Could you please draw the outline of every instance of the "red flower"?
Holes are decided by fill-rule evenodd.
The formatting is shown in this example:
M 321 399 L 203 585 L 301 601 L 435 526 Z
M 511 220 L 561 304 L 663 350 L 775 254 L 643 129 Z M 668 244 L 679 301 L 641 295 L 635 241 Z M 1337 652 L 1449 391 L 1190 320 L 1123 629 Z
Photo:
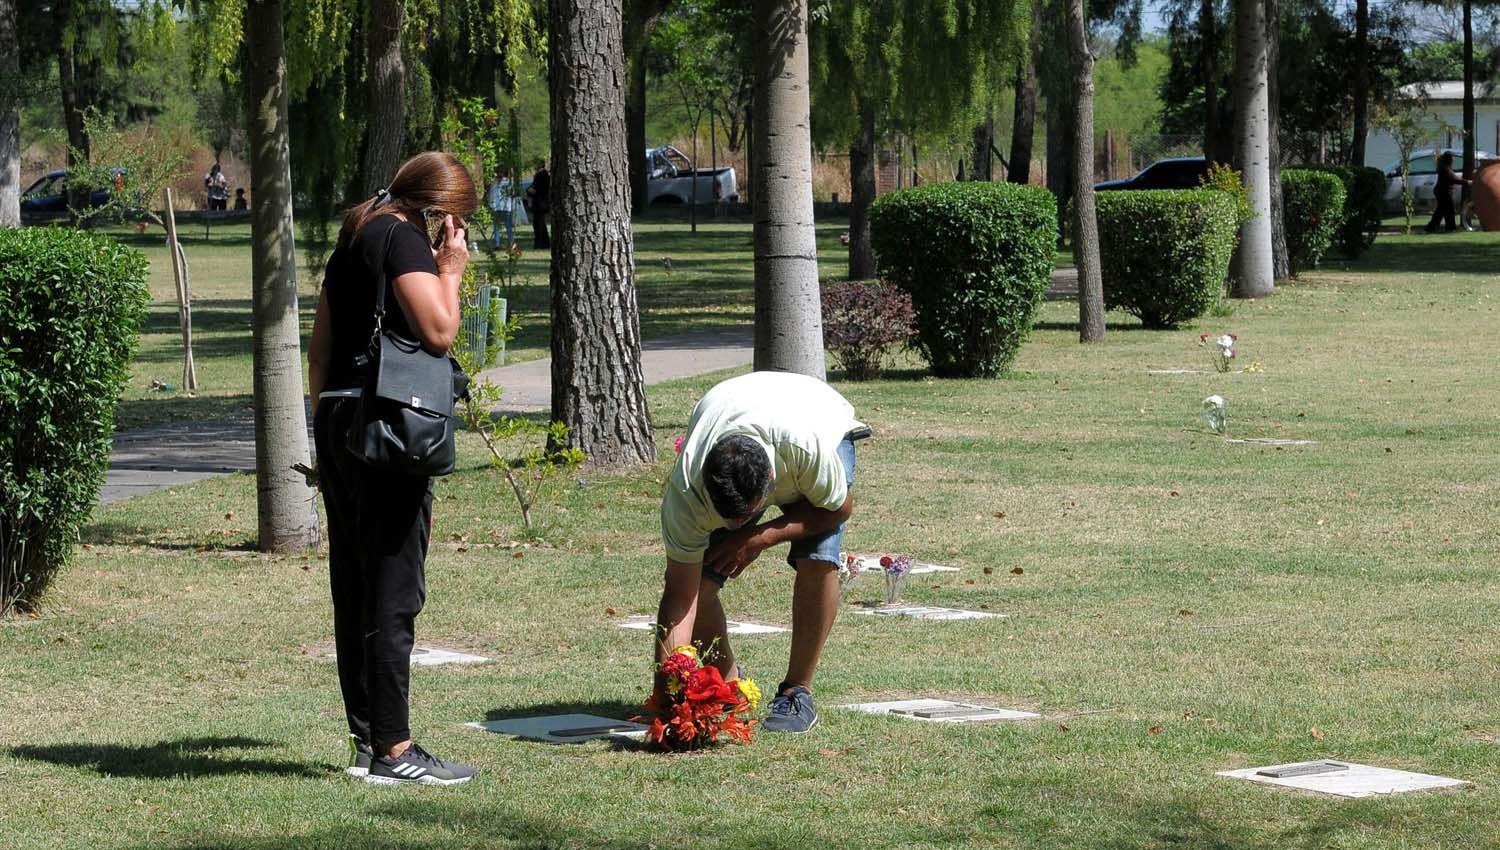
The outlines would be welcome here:
M 683 653 L 673 653 L 662 665 L 662 673 L 669 677 L 675 677 L 686 681 L 696 668 L 696 660 Z
M 712 666 L 705 666 L 695 670 L 687 682 L 686 696 L 689 703 L 708 703 L 731 704 L 736 701 L 735 694 L 723 679 L 718 669 Z
M 879 563 L 882 568 L 890 567 L 894 562 L 892 556 L 886 555 L 881 557 Z

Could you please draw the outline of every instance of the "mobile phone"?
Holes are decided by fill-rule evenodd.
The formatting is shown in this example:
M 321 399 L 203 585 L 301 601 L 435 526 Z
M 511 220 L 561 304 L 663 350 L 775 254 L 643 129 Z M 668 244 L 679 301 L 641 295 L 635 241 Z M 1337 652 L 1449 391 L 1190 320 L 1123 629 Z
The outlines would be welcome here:
M 445 237 L 444 226 L 444 219 L 446 214 L 434 208 L 428 207 L 421 210 L 429 243 L 434 249 L 441 248 Z

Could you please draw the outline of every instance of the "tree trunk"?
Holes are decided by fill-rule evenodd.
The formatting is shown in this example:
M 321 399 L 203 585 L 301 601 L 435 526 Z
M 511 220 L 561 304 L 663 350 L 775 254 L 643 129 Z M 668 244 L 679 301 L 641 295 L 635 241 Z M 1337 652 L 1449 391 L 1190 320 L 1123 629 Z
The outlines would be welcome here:
M 292 465 L 309 461 L 302 376 L 290 166 L 285 58 L 280 0 L 248 0 L 245 15 L 248 95 L 251 104 L 249 135 L 251 159 L 252 293 L 253 375 L 259 547 L 262 551 L 291 552 L 317 547 L 320 533 L 313 492 Z
M 1068 38 L 1073 75 L 1074 105 L 1073 135 L 1074 254 L 1079 280 L 1079 330 L 1081 342 L 1101 342 L 1105 334 L 1104 308 L 1093 178 L 1094 152 L 1093 136 L 1094 62 L 1089 44 L 1083 0 L 1069 0 L 1067 15 Z
M 86 162 L 89 155 L 89 142 L 84 130 L 83 101 L 80 90 L 81 82 L 78 77 L 75 55 L 67 31 L 71 28 L 72 8 L 71 0 L 58 0 L 53 9 L 59 37 L 57 52 L 60 89 L 67 142 L 66 163 L 70 169 L 77 165 L 80 157 Z
M 1356 166 L 1365 166 L 1366 138 L 1368 134 L 1368 111 L 1369 89 L 1368 66 L 1369 40 L 1369 0 L 1356 0 L 1355 21 L 1355 73 L 1353 97 L 1353 135 L 1348 164 Z
M 618 466 L 654 462 L 656 455 L 641 366 L 639 317 L 633 278 L 633 249 L 626 147 L 623 34 L 621 0 L 552 0 L 549 20 L 553 235 L 551 277 L 551 417 L 569 427 L 568 443 L 583 450 L 592 466 Z
M 623 46 L 628 82 L 625 104 L 625 113 L 631 209 L 637 213 L 644 211 L 647 204 L 648 174 L 646 129 L 648 69 L 645 55 L 650 38 L 656 27 L 661 15 L 672 0 L 625 0 L 623 27 Z
M 1265 0 L 1267 28 L 1268 144 L 1269 177 L 1272 242 L 1273 276 L 1276 281 L 1290 280 L 1294 273 L 1291 263 L 1285 232 L 1283 198 L 1281 180 L 1281 154 L 1279 138 L 1279 57 L 1280 21 L 1279 0 Z
M 0 92 L 0 227 L 18 227 L 20 223 L 20 191 L 19 84 L 19 56 L 17 3 L 13 0 L 0 0 L 0 82 L 4 82 L 5 90 Z
M 366 37 L 367 64 L 366 97 L 368 126 L 363 162 L 364 180 L 363 195 L 367 197 L 388 186 L 401 162 L 401 150 L 405 132 L 405 89 L 401 39 L 404 0 L 370 0 Z
M 1031 7 L 1031 23 L 1027 57 L 1018 68 L 1015 97 L 1013 126 L 1007 175 L 1008 182 L 1024 185 L 1029 183 L 1034 137 L 1037 100 L 1038 75 L 1036 58 L 1041 36 L 1041 17 L 1040 0 L 1033 0 Z
M 1254 215 L 1242 226 L 1240 242 L 1233 263 L 1233 296 L 1244 298 L 1256 298 L 1271 294 L 1274 290 L 1271 220 L 1268 71 L 1265 8 L 1263 0 L 1238 0 L 1235 17 L 1236 49 L 1235 133 L 1237 156 Z
M 1221 134 L 1220 119 L 1218 51 L 1218 30 L 1216 18 L 1216 0 L 1202 0 L 1199 15 L 1200 52 L 1204 87 L 1204 158 L 1211 163 L 1221 161 L 1222 149 L 1219 144 Z
M 985 120 L 976 124 L 973 130 L 973 156 L 970 180 L 988 182 L 992 180 L 993 172 L 992 151 L 995 127 L 993 102 L 987 104 Z
M 755 310 L 754 369 L 803 373 L 821 379 L 826 377 L 813 209 L 807 28 L 808 0 L 754 0 L 753 11 L 756 119 L 752 144 L 756 152 L 756 170 L 753 175 Z
M 851 193 L 849 243 L 849 279 L 854 280 L 867 280 L 875 277 L 875 262 L 868 214 L 876 196 L 875 154 L 876 136 L 874 106 L 861 96 L 858 107 L 860 120 L 856 138 L 850 148 Z
M 1475 70 L 1474 65 L 1472 15 L 1472 0 L 1462 0 L 1463 22 L 1463 66 L 1464 82 L 1463 97 L 1463 163 L 1462 174 L 1466 181 L 1461 190 L 1462 202 L 1467 202 L 1471 196 L 1470 186 L 1467 181 L 1473 177 L 1474 171 L 1476 125 L 1474 87 Z

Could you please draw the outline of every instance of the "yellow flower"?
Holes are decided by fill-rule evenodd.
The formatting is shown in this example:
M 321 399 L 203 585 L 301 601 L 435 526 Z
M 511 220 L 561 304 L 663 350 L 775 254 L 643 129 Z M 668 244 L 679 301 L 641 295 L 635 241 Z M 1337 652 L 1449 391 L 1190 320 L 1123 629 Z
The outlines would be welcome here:
M 762 697 L 761 691 L 753 680 L 746 678 L 741 679 L 736 682 L 740 692 L 744 696 L 752 711 L 757 709 Z
M 673 653 L 680 653 L 696 660 L 698 656 L 697 650 L 692 645 L 680 645 L 673 650 Z

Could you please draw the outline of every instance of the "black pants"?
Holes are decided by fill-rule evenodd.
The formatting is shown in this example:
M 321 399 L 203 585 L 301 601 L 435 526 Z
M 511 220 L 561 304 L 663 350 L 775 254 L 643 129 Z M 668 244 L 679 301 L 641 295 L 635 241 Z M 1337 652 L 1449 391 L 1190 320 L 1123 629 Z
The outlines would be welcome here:
M 432 501 L 431 478 L 384 474 L 355 459 L 343 446 L 356 406 L 352 399 L 328 398 L 319 402 L 314 428 L 321 488 L 328 516 L 329 557 L 338 673 L 350 731 L 378 751 L 409 739 L 408 705 L 410 656 L 414 640 L 414 620 L 425 604 L 425 561 L 430 535 Z
M 534 249 L 550 249 L 550 239 L 547 222 L 548 210 L 534 210 L 530 213 L 534 227 Z
M 1455 217 L 1456 213 L 1450 189 L 1439 189 L 1435 194 L 1436 206 L 1432 217 L 1425 229 L 1429 232 L 1435 232 L 1438 228 L 1440 220 L 1444 225 L 1444 229 L 1450 232 L 1456 229 Z

